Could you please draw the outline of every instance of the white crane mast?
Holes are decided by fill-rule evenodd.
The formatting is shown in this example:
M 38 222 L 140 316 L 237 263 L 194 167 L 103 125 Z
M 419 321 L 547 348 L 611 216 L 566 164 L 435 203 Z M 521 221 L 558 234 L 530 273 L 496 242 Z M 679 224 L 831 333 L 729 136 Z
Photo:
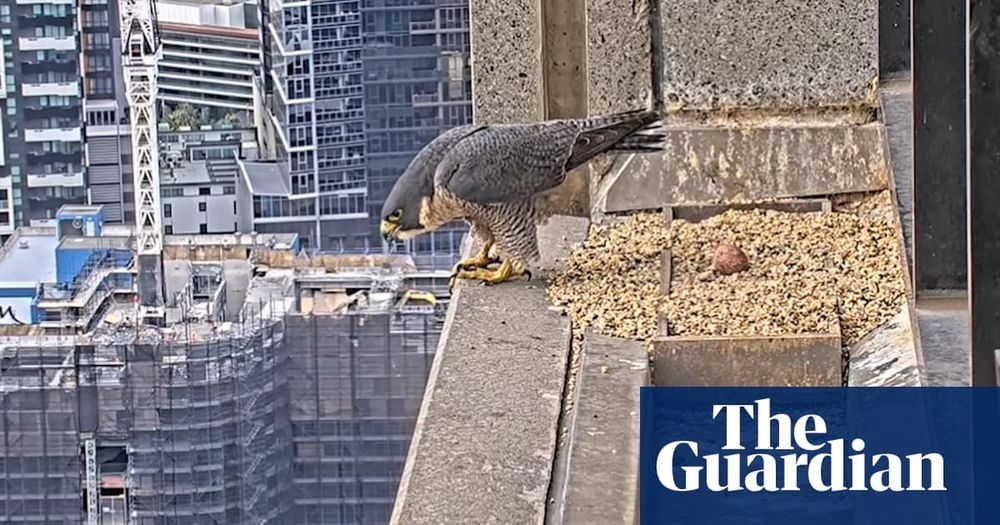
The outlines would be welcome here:
M 140 307 L 144 318 L 162 316 L 162 238 L 157 121 L 157 84 L 158 62 L 161 56 L 161 47 L 154 0 L 121 0 L 119 6 L 125 92 L 129 110 L 132 152 L 136 239 L 139 264 L 138 290 Z

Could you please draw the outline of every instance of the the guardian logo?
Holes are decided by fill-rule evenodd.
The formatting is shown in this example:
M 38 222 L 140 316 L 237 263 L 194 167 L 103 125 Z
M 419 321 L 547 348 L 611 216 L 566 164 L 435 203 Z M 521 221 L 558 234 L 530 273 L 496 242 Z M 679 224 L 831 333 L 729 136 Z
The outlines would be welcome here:
M 848 445 L 843 438 L 827 439 L 827 423 L 820 415 L 808 414 L 793 420 L 789 415 L 779 413 L 772 415 L 770 399 L 760 399 L 748 405 L 713 405 L 712 418 L 724 417 L 726 429 L 724 451 L 737 451 L 730 454 L 713 454 L 699 455 L 699 442 L 682 440 L 671 442 L 661 448 L 656 457 L 656 475 L 660 483 L 671 492 L 690 492 L 706 488 L 713 492 L 731 492 L 735 491 L 766 492 L 798 491 L 803 483 L 813 490 L 823 492 L 852 491 L 898 492 L 945 491 L 944 457 L 937 453 L 910 454 L 903 457 L 887 453 L 867 454 L 865 440 L 858 438 L 852 439 Z M 756 441 L 750 454 L 741 439 L 741 426 L 745 419 L 756 422 Z M 777 428 L 776 436 L 772 436 L 773 427 Z

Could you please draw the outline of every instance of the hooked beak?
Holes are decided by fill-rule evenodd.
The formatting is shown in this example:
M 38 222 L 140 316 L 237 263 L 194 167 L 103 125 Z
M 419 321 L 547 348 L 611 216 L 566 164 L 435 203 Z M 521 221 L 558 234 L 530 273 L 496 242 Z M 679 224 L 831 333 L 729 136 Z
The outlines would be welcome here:
M 398 231 L 399 227 L 398 225 L 384 220 L 380 224 L 380 229 L 381 235 L 385 242 L 391 242 L 394 240 L 396 232 Z

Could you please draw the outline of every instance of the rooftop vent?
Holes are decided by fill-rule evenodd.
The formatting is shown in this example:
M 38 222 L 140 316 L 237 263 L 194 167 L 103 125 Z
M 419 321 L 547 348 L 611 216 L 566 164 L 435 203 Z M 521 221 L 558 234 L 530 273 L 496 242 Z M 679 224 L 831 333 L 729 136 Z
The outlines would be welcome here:
M 25 249 L 29 248 L 29 244 L 27 239 L 21 239 L 18 241 L 18 245 L 19 249 Z

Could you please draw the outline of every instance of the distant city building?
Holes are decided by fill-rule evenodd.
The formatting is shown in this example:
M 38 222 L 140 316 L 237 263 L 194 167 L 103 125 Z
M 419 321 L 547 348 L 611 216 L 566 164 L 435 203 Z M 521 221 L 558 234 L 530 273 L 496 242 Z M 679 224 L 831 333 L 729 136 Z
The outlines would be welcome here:
M 208 119 L 219 121 L 229 118 L 248 118 L 254 106 L 253 78 L 260 70 L 259 8 L 256 1 L 233 2 L 229 1 L 160 0 L 156 2 L 164 56 L 159 64 L 159 98 L 169 110 L 184 104 L 189 104 L 204 111 Z
M 419 271 L 406 256 L 329 255 L 307 260 L 300 259 L 295 235 L 165 235 L 163 256 L 167 327 L 139 327 L 135 306 L 138 278 L 130 228 L 103 224 L 102 206 L 63 206 L 53 227 L 19 228 L 0 249 L 0 371 L 0 522 L 79 524 L 364 524 L 388 522 L 448 303 L 448 272 Z
M 82 81 L 84 96 L 84 147 L 88 203 L 103 206 L 103 220 L 109 223 L 129 224 L 133 221 L 134 209 L 132 187 L 131 144 L 129 133 L 127 105 L 124 96 L 124 85 L 121 73 L 121 54 L 118 5 L 116 0 L 103 2 L 80 2 L 83 56 Z
M 363 251 L 382 246 L 377 233 L 381 205 L 393 183 L 419 149 L 447 128 L 471 122 L 471 99 L 467 3 L 450 0 L 417 0 L 397 5 L 372 0 L 325 2 L 316 1 L 290 4 L 278 11 L 262 3 L 263 47 L 266 74 L 258 80 L 264 115 L 258 118 L 262 153 L 273 153 L 274 162 L 241 162 L 244 185 L 253 196 L 254 228 L 262 232 L 293 232 L 299 234 L 305 247 L 328 251 Z M 445 231 L 418 241 L 418 252 L 456 252 L 461 232 Z
M 24 224 L 50 224 L 58 208 L 64 204 L 84 203 L 86 199 L 84 165 L 80 63 L 81 51 L 77 29 L 78 13 L 75 3 L 18 2 L 5 0 L 0 6 L 0 30 L 2 36 L 4 80 L 1 86 L 5 96 L 3 104 L 3 163 L 4 181 L 0 186 L 0 203 L 7 207 L 0 209 L 0 233 L 11 234 L 14 226 Z
M 236 159 L 240 154 L 243 142 L 253 142 L 253 129 L 200 129 L 196 132 L 188 131 L 171 131 L 166 127 L 160 132 L 161 150 L 161 194 L 163 209 L 164 234 L 193 234 L 250 232 L 250 217 L 243 221 L 244 227 L 240 227 L 240 213 L 249 212 L 248 206 L 238 206 L 236 188 L 238 169 Z

